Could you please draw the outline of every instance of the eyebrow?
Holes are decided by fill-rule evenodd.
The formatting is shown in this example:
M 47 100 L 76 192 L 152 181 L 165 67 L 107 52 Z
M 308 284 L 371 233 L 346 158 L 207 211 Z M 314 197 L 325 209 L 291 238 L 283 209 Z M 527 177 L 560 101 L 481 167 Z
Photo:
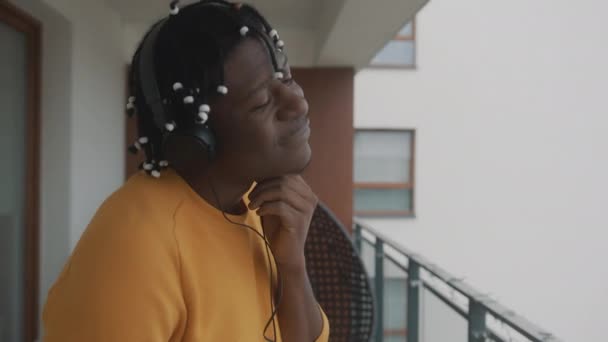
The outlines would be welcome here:
M 246 101 L 247 100 L 262 89 L 266 87 L 268 84 L 274 80 L 274 72 L 273 74 L 270 78 L 263 81 L 250 91 L 248 93 L 242 100 L 242 101 Z M 283 54 L 282 56 L 284 60 L 283 67 L 278 69 L 280 70 L 285 70 L 285 68 L 288 64 L 288 60 L 287 55 Z
M 273 80 L 274 80 L 274 76 L 270 78 L 265 80 L 256 86 L 255 88 L 248 92 L 248 94 L 244 97 L 242 101 L 246 101 L 247 100 L 255 94 L 264 88 Z

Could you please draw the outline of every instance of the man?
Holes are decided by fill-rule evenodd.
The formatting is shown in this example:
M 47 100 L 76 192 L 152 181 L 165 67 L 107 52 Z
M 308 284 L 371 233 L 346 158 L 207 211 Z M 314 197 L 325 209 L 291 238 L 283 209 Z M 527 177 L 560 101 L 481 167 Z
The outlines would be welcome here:
M 179 8 L 175 0 L 171 5 L 171 16 L 153 26 L 142 42 L 133 59 L 128 110 L 137 116 L 140 137 L 130 149 L 145 151 L 146 157 L 142 171 L 106 200 L 90 223 L 49 295 L 44 312 L 45 341 L 329 341 L 329 321 L 314 297 L 306 272 L 304 245 L 317 198 L 299 174 L 310 162 L 308 105 L 302 90 L 292 78 L 283 49 L 285 44 L 261 15 L 250 6 L 210 0 Z

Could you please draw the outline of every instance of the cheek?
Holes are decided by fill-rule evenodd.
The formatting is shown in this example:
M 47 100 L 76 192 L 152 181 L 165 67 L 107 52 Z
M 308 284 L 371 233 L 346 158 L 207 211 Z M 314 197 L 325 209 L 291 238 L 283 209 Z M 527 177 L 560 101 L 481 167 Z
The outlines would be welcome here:
M 266 124 L 267 125 L 262 125 L 252 130 L 251 149 L 260 155 L 266 156 L 271 155 L 275 152 L 277 144 L 278 135 L 276 131 L 272 125 Z
M 237 138 L 240 146 L 237 148 L 240 150 L 247 153 L 250 157 L 258 158 L 272 155 L 276 149 L 277 133 L 272 125 L 268 122 L 256 122 L 254 121 L 249 123 L 241 129 Z

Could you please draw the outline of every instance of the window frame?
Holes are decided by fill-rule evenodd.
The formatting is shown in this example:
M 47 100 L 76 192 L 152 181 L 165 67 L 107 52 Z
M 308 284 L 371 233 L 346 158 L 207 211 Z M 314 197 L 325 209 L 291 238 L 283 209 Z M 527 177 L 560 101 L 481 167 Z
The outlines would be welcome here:
M 409 182 L 356 182 L 353 174 L 353 202 L 355 199 L 355 191 L 358 189 L 377 189 L 384 190 L 389 189 L 410 190 L 411 196 L 411 210 L 356 210 L 353 204 L 353 211 L 355 216 L 370 217 L 400 217 L 415 218 L 415 163 L 416 129 L 410 128 L 356 128 L 354 133 L 355 137 L 358 132 L 406 132 L 411 135 L 410 152 L 411 157 L 408 163 L 410 178 Z
M 417 56 L 418 52 L 417 45 L 417 29 L 416 18 L 411 19 L 412 29 L 412 35 L 401 35 L 397 34 L 391 41 L 413 41 L 414 47 L 413 61 L 412 64 L 402 64 L 380 63 L 372 63 L 370 62 L 368 67 L 372 69 L 394 69 L 413 70 L 417 70 Z

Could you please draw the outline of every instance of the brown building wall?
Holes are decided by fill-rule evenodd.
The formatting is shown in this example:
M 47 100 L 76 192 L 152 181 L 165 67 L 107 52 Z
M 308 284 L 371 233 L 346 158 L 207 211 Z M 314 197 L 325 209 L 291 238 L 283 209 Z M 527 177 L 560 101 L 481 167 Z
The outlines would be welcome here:
M 311 129 L 311 135 L 310 142 L 313 153 L 313 158 L 309 168 L 305 171 L 304 176 L 317 195 L 336 215 L 349 230 L 351 229 L 353 212 L 353 116 L 354 70 L 350 68 L 294 68 L 293 73 L 295 79 L 303 88 L 310 105 Z

